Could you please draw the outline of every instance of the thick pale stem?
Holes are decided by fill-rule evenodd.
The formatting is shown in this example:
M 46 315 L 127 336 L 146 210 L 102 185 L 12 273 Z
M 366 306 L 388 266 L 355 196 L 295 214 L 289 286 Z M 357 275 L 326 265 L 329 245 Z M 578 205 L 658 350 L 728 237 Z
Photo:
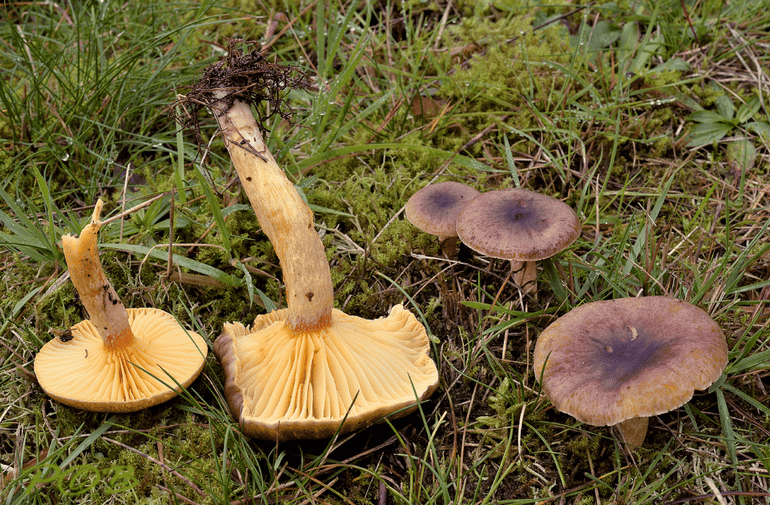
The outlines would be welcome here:
M 90 320 L 95 326 L 103 340 L 105 347 L 109 349 L 121 349 L 132 342 L 133 334 L 130 329 L 127 311 L 102 269 L 97 248 L 97 235 L 101 225 L 100 217 L 103 205 L 103 201 L 97 200 L 91 221 L 77 238 L 70 235 L 62 236 L 62 244 L 71 279 L 78 294 L 89 315 Z
M 440 239 L 440 243 L 442 251 L 448 259 L 455 259 L 457 256 L 457 235 L 446 238 Z
M 223 90 L 215 92 L 216 101 L 210 107 L 216 116 L 232 161 L 263 230 L 272 243 L 280 261 L 286 286 L 287 303 L 289 312 L 287 323 L 293 331 L 304 331 L 318 329 L 330 324 L 333 299 L 333 290 L 330 272 L 323 246 L 314 226 L 312 212 L 278 165 L 267 148 L 248 104 L 237 99 L 228 107 L 227 92 Z
M 649 417 L 638 417 L 623 421 L 617 425 L 624 441 L 630 448 L 641 446 L 645 438 L 648 427 Z
M 537 278 L 537 265 L 535 261 L 516 261 L 512 260 L 511 263 L 512 274 L 514 282 L 520 287 L 525 294 L 528 294 L 534 291 Z

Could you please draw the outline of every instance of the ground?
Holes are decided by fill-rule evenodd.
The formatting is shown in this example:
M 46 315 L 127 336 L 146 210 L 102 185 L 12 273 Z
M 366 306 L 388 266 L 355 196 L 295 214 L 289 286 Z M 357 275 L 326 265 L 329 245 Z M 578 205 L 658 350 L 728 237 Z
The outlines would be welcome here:
M 0 309 L 2 341 L 0 447 L 8 503 L 135 503 L 702 503 L 749 503 L 768 494 L 768 297 L 770 290 L 767 81 L 768 12 L 751 2 L 621 2 L 610 4 L 527 2 L 364 2 L 125 4 L 105 3 L 6 5 L 1 26 L 0 149 L 0 274 L 6 290 Z M 269 148 L 313 209 L 332 271 L 336 307 L 360 317 L 380 317 L 401 302 L 425 322 L 440 375 L 440 388 L 415 414 L 338 439 L 280 444 L 249 439 L 234 424 L 223 400 L 223 373 L 213 354 L 186 396 L 133 415 L 108 415 L 76 411 L 46 398 L 32 376 L 34 355 L 46 341 L 86 316 L 67 277 L 59 237 L 82 230 L 97 196 L 106 200 L 106 218 L 147 203 L 105 227 L 101 238 L 104 269 L 126 305 L 162 307 L 213 342 L 225 321 L 247 322 L 270 307 L 285 305 L 278 260 L 252 214 L 211 117 L 201 110 L 199 138 L 175 122 L 189 113 L 180 101 L 208 66 L 224 59 L 231 37 L 256 42 L 269 63 L 293 66 L 310 76 L 310 87 L 282 94 L 291 114 L 265 120 Z M 706 310 L 724 329 L 730 353 L 724 376 L 685 406 L 653 418 L 643 447 L 627 452 L 609 427 L 591 427 L 557 411 L 541 392 L 532 365 L 533 344 L 545 327 L 572 308 L 594 300 L 664 294 L 684 299 Z M 584 228 L 570 249 L 540 263 L 537 290 L 525 295 L 510 281 L 508 261 L 487 258 L 460 245 L 457 257 L 444 257 L 438 240 L 417 230 L 402 216 L 405 201 L 422 186 L 445 179 L 463 182 L 483 191 L 518 186 L 558 198 L 575 209 Z

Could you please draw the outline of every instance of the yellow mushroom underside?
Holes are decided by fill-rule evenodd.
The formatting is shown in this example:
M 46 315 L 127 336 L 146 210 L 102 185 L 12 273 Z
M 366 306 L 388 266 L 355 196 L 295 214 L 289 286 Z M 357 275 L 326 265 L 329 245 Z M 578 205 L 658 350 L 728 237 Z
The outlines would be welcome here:
M 225 332 L 215 345 L 227 347 L 218 349 L 228 377 L 228 389 L 238 391 L 231 400 L 231 408 L 248 434 L 262 438 L 319 438 L 333 435 L 345 419 L 341 432 L 349 432 L 375 422 L 388 413 L 396 412 L 396 418 L 413 410 L 417 401 L 426 398 L 436 389 L 438 382 L 437 369 L 428 354 L 429 344 L 424 328 L 409 311 L 398 305 L 391 310 L 390 316 L 371 321 L 348 315 L 334 308 L 331 325 L 318 331 L 293 333 L 286 325 L 287 309 L 280 310 L 258 317 L 251 329 L 237 323 L 225 325 Z
M 108 348 L 92 323 L 88 319 L 72 327 L 72 339 L 64 342 L 57 338 L 44 345 L 35 361 L 35 372 L 41 386 L 48 395 L 64 404 L 86 410 L 102 412 L 132 412 L 161 403 L 173 397 L 180 386 L 186 387 L 196 379 L 203 367 L 207 350 L 205 340 L 196 333 L 185 331 L 171 315 L 157 308 L 127 309 L 130 327 L 134 335 L 131 344 L 116 349 Z
M 386 414 L 404 415 L 435 390 L 438 383 L 437 369 L 428 354 L 430 347 L 425 330 L 412 314 L 400 306 L 394 307 L 388 317 L 370 321 L 347 315 L 332 308 L 334 295 L 330 271 L 323 245 L 314 226 L 312 212 L 268 150 L 249 105 L 235 96 L 228 98 L 229 87 L 213 91 L 214 99 L 209 105 L 217 118 L 231 159 L 263 230 L 273 245 L 282 267 L 288 308 L 256 318 L 253 330 L 237 323 L 227 325 L 214 344 L 214 350 L 223 366 L 225 374 L 225 395 L 232 413 L 247 434 L 260 438 L 278 440 L 330 437 L 339 429 L 345 433 L 378 421 Z

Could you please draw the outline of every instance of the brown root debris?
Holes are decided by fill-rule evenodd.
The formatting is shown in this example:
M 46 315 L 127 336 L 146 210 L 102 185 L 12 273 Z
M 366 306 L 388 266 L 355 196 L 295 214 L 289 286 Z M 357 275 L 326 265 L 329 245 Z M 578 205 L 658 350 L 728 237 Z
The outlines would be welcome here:
M 252 42 L 231 38 L 228 42 L 227 57 L 223 60 L 207 67 L 203 76 L 195 83 L 187 94 L 180 97 L 171 107 L 184 106 L 186 117 L 175 116 L 176 121 L 184 127 L 193 130 L 199 148 L 203 145 L 200 133 L 200 111 L 208 107 L 215 101 L 214 90 L 226 89 L 230 91 L 226 98 L 228 107 L 237 99 L 254 106 L 257 110 L 256 119 L 263 131 L 265 121 L 274 115 L 278 115 L 285 120 L 291 122 L 292 109 L 284 98 L 286 89 L 306 89 L 310 87 L 310 77 L 297 67 L 274 64 L 267 61 L 257 47 L 244 55 L 238 45 L 256 46 L 256 42 Z

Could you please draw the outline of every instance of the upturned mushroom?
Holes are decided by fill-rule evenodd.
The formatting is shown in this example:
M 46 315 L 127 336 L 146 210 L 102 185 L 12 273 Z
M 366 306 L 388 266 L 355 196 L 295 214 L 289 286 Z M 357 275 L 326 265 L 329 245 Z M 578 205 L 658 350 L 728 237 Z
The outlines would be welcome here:
M 414 193 L 405 206 L 405 214 L 408 221 L 422 231 L 437 237 L 441 243 L 442 250 L 448 258 L 455 257 L 457 236 L 456 223 L 460 211 L 472 200 L 480 194 L 478 190 L 460 182 L 447 181 L 426 186 Z
M 464 206 L 457 218 L 456 228 L 460 240 L 473 250 L 491 257 L 510 260 L 514 281 L 525 292 L 532 292 L 537 275 L 536 261 L 551 257 L 565 249 L 577 239 L 581 230 L 581 225 L 574 211 L 567 205 L 552 197 L 523 189 L 516 188 L 484 192 Z
M 682 300 L 659 296 L 650 296 L 589 303 L 574 309 L 551 324 L 538 337 L 534 354 L 534 370 L 544 392 L 556 409 L 571 415 L 580 421 L 595 426 L 617 425 L 625 442 L 631 446 L 640 446 L 645 438 L 649 417 L 676 409 L 690 400 L 695 390 L 704 390 L 720 377 L 727 363 L 727 344 L 722 330 L 704 311 Z
M 226 70 L 223 64 L 210 68 L 205 79 L 206 89 L 196 88 L 195 99 L 204 101 L 216 117 L 232 161 L 263 230 L 272 243 L 282 266 L 288 308 L 258 316 L 250 327 L 238 323 L 226 324 L 223 333 L 215 340 L 214 349 L 224 368 L 226 397 L 231 412 L 246 434 L 259 438 L 279 440 L 326 437 L 358 429 L 378 421 L 388 414 L 392 418 L 405 415 L 415 409 L 417 404 L 432 394 L 438 383 L 437 369 L 429 355 L 429 340 L 424 328 L 409 311 L 398 305 L 392 308 L 389 316 L 371 321 L 346 315 L 333 307 L 333 291 L 330 272 L 323 246 L 314 226 L 312 212 L 278 165 L 266 146 L 249 105 L 256 90 L 275 87 L 273 79 L 283 71 L 252 54 L 242 56 L 231 45 Z M 230 75 L 248 76 L 249 83 L 237 88 L 231 86 Z
M 125 413 L 137 411 L 166 401 L 174 397 L 196 379 L 204 366 L 208 348 L 202 336 L 183 328 L 172 315 L 154 308 L 126 309 L 102 270 L 97 247 L 97 233 L 101 225 L 100 217 L 103 204 L 100 199 L 95 206 L 91 221 L 77 238 L 69 235 L 62 236 L 62 244 L 71 279 L 90 318 L 70 327 L 66 338 L 59 337 L 47 342 L 36 356 L 34 370 L 40 386 L 51 397 L 64 404 L 88 411 Z

